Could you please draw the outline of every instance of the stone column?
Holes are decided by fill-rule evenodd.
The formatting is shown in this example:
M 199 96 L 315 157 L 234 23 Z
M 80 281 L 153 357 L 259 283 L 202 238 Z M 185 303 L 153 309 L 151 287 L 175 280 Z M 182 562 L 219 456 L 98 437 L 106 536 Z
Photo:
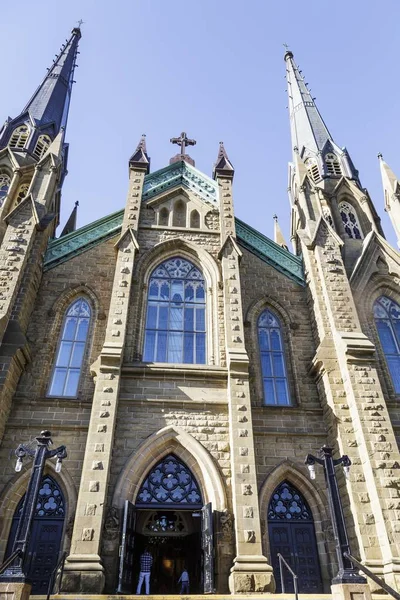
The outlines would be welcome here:
M 128 196 L 120 238 L 116 245 L 117 253 L 115 272 L 104 345 L 99 357 L 93 366 L 93 370 L 96 374 L 96 382 L 75 519 L 70 554 L 66 562 L 63 580 L 63 590 L 67 592 L 102 593 L 105 580 L 100 554 L 103 521 L 106 506 L 107 492 L 116 420 L 121 374 L 134 263 L 138 246 L 136 240 L 144 179 L 149 163 L 140 164 L 130 163 L 130 179 Z
M 221 245 L 220 256 L 223 276 L 225 315 L 225 332 L 228 375 L 228 394 L 231 462 L 232 478 L 232 498 L 234 517 L 236 555 L 229 579 L 229 586 L 231 593 L 240 593 L 274 591 L 274 581 L 272 568 L 262 554 L 261 533 L 252 421 L 248 366 L 249 361 L 244 342 L 244 333 L 239 265 L 241 252 L 235 240 L 235 230 L 232 197 L 233 170 L 216 166 L 215 174 L 219 188 L 221 223 Z

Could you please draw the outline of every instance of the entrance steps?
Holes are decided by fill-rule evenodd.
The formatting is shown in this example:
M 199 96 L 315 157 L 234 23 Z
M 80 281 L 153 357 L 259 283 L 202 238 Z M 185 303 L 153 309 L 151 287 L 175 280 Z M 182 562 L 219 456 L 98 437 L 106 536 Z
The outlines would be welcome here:
M 100 595 L 90 594 L 78 594 L 74 593 L 66 594 L 63 593 L 50 596 L 51 600 L 294 600 L 294 593 L 282 594 L 260 593 L 233 595 L 228 594 L 186 595 L 177 595 L 173 594 L 169 595 L 127 595 L 105 594 Z M 299 600 L 332 600 L 331 594 L 298 594 Z M 31 596 L 31 600 L 46 600 L 46 596 L 40 595 Z M 383 598 L 390 600 L 389 596 L 384 596 L 380 598 L 376 597 L 376 600 Z

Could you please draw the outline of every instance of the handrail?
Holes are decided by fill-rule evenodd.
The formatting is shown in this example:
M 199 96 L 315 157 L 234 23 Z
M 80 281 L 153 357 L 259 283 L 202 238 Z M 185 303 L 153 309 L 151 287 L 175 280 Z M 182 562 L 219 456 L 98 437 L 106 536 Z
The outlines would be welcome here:
M 16 558 L 22 556 L 23 554 L 22 550 L 23 549 L 19 548 L 10 555 L 8 559 L 6 559 L 0 567 L 0 574 L 1 574 L 13 563 Z
M 59 560 L 50 577 L 49 582 L 46 600 L 49 600 L 54 590 L 53 590 L 57 575 L 58 570 L 60 569 L 60 577 L 58 583 L 58 594 L 61 587 L 61 581 L 63 576 L 64 566 L 67 554 L 64 550 Z
M 285 593 L 284 577 L 283 576 L 282 563 L 283 563 L 291 574 L 293 579 L 294 588 L 295 600 L 298 600 L 298 585 L 297 581 L 298 577 L 294 572 L 282 555 L 279 553 L 277 553 L 278 559 L 279 559 L 279 563 L 281 583 L 282 593 Z M 398 599 L 395 600 L 400 600 L 400 598 Z
M 353 556 L 346 552 L 342 554 L 353 563 L 357 567 L 389 594 L 397 600 L 400 600 L 400 594 L 397 592 L 382 579 L 376 575 L 368 568 L 357 560 Z

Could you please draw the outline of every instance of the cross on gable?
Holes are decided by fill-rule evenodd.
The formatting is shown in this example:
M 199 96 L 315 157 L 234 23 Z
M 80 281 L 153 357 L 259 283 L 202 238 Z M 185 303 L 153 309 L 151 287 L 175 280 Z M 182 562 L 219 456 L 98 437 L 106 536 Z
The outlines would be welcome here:
M 196 141 L 193 139 L 189 139 L 187 136 L 186 132 L 182 132 L 180 136 L 181 137 L 171 138 L 170 141 L 173 144 L 177 144 L 181 146 L 181 156 L 183 156 L 186 154 L 185 150 L 187 146 L 192 146 L 196 145 Z

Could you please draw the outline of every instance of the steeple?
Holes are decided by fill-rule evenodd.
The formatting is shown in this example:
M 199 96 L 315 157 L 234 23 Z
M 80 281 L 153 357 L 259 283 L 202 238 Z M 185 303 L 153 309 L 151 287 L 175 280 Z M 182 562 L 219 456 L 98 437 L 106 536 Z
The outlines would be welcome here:
M 284 238 L 282 231 L 278 222 L 278 219 L 277 215 L 274 215 L 274 240 L 276 244 L 277 244 L 288 251 L 288 247 Z
M 76 201 L 73 209 L 70 216 L 67 221 L 60 235 L 60 237 L 61 237 L 70 233 L 76 230 L 77 218 L 77 210 L 79 205 L 79 201 Z
M 400 181 L 384 160 L 382 154 L 378 154 L 380 165 L 385 202 L 385 210 L 388 214 L 390 218 L 397 237 L 397 243 L 400 249 Z
M 146 136 L 147 135 L 143 134 L 133 154 L 129 160 L 129 165 L 134 168 L 143 168 L 148 174 L 150 169 L 150 159 L 147 153 L 146 140 Z
M 38 160 L 43 156 L 42 143 L 44 143 L 46 149 L 51 141 L 55 138 L 62 128 L 66 127 L 70 102 L 74 73 L 78 51 L 78 44 L 81 37 L 81 29 L 77 27 L 72 30 L 70 37 L 61 48 L 52 65 L 41 83 L 21 113 L 16 118 L 7 120 L 0 134 L 0 149 L 8 145 L 13 149 L 22 152 L 26 151 Z M 16 129 L 21 126 L 27 128 L 19 138 L 19 143 L 13 144 Z M 39 136 L 42 136 L 39 147 L 37 145 Z
M 345 148 L 340 148 L 334 141 L 315 103 L 315 99 L 311 94 L 302 72 L 295 63 L 292 51 L 287 50 L 285 54 L 288 103 L 290 118 L 292 149 L 294 154 L 299 154 L 300 158 L 306 163 L 315 184 L 326 178 L 337 178 L 343 176 L 353 179 L 358 180 L 358 174 Z
M 234 177 L 234 168 L 232 164 L 229 159 L 224 146 L 224 143 L 221 141 L 219 144 L 219 150 L 216 163 L 214 165 L 213 172 L 213 176 L 215 180 L 218 173 L 223 176 Z

